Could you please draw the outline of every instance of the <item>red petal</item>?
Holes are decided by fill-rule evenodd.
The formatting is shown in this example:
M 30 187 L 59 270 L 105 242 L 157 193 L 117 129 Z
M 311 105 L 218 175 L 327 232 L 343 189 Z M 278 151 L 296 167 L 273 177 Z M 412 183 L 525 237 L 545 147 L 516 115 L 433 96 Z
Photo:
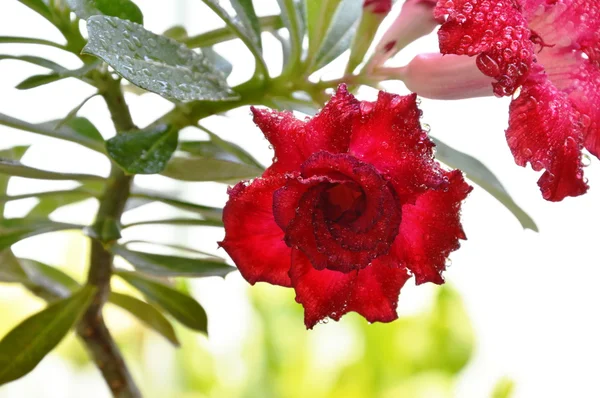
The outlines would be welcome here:
M 584 145 L 591 153 L 598 157 L 600 156 L 600 106 L 600 68 L 599 64 L 584 58 L 578 53 L 562 50 L 558 51 L 553 48 L 544 50 L 540 55 L 540 59 L 543 63 L 550 79 L 556 87 L 566 93 L 571 104 L 581 115 L 580 121 L 584 137 Z
M 261 281 L 288 287 L 292 286 L 288 274 L 290 267 L 290 249 L 284 242 L 284 233 L 275 222 L 272 211 L 273 203 L 273 192 L 285 183 L 285 177 L 280 175 L 264 178 L 255 179 L 249 186 L 246 182 L 241 182 L 229 190 L 230 198 L 224 209 L 223 218 L 226 234 L 224 241 L 220 243 L 234 261 L 243 277 L 251 284 Z
M 396 310 L 400 291 L 410 276 L 405 268 L 399 266 L 392 256 L 384 256 L 378 258 L 372 262 L 370 266 L 359 271 L 352 293 L 350 296 L 347 308 L 348 311 L 354 311 L 362 315 L 370 322 L 390 322 L 398 318 Z
M 359 112 L 359 102 L 347 90 L 345 85 L 340 85 L 336 93 L 318 114 L 307 122 L 296 119 L 291 112 L 285 111 L 281 112 L 251 107 L 255 122 L 272 145 L 275 152 L 274 163 L 269 169 L 268 175 L 296 171 L 305 160 L 314 153 L 322 150 L 334 153 L 338 153 L 347 151 L 354 115 Z
M 534 170 L 547 169 L 538 182 L 544 198 L 551 201 L 559 201 L 568 196 L 577 196 L 586 192 L 588 187 L 583 178 L 581 155 L 583 137 L 578 119 L 579 115 L 572 107 L 566 95 L 558 90 L 544 75 L 539 73 L 530 78 L 523 87 L 519 97 L 513 100 L 510 106 L 509 127 L 506 133 L 508 143 L 517 164 L 523 166 L 530 162 Z
M 530 40 L 531 33 L 528 28 L 526 18 L 522 15 L 517 0 L 489 0 L 478 2 L 467 0 L 454 0 L 452 1 L 439 1 L 435 12 L 436 16 L 448 15 L 447 20 L 441 27 L 438 33 L 440 50 L 444 54 L 451 54 L 477 56 L 477 64 L 479 68 L 485 75 L 495 78 L 497 82 L 493 84 L 494 92 L 497 96 L 511 95 L 525 80 L 528 71 L 531 67 L 534 57 L 533 44 Z
M 316 270 L 306 256 L 301 251 L 293 249 L 292 254 L 292 265 L 290 271 L 290 277 L 296 293 L 296 301 L 304 306 L 305 314 L 304 318 L 307 329 L 312 329 L 316 323 L 328 317 L 338 321 L 347 311 L 347 302 L 356 280 L 357 271 L 349 273 L 327 270 Z
M 465 235 L 460 222 L 460 209 L 461 203 L 472 189 L 464 180 L 462 174 L 459 170 L 447 173 L 449 185 L 447 190 L 429 191 L 420 196 L 414 204 L 407 204 L 402 207 L 402 222 L 400 226 L 400 232 L 394 244 L 394 253 L 400 261 L 410 269 L 415 276 L 417 285 L 428 281 L 438 284 L 444 283 L 441 273 L 445 270 L 445 262 L 449 254 L 460 247 L 459 239 L 466 239 Z
M 416 95 L 402 96 L 380 92 L 377 101 L 373 103 L 363 102 L 361 106 L 361 117 L 356 119 L 349 152 L 364 162 L 372 164 L 382 173 L 389 177 L 399 197 L 402 202 L 413 201 L 415 196 L 431 188 L 437 188 L 445 183 L 439 165 L 433 159 L 433 144 L 421 127 L 419 119 L 421 114 L 416 102 Z

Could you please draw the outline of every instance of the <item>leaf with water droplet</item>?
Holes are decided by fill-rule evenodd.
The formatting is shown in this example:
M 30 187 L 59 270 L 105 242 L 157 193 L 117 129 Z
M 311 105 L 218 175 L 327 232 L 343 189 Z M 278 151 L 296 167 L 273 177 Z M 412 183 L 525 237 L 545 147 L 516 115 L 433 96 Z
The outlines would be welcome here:
M 143 14 L 136 4 L 129 0 L 67 0 L 68 5 L 77 16 L 82 19 L 87 19 L 92 16 L 97 15 L 101 15 L 112 16 L 132 21 L 141 24 L 143 23 Z
M 83 48 L 83 53 L 94 55 L 108 63 L 118 73 L 135 85 L 158 94 L 166 98 L 182 101 L 205 100 L 213 101 L 232 100 L 239 98 L 226 83 L 224 74 L 203 55 L 192 50 L 172 39 L 155 34 L 132 22 L 113 17 L 93 16 L 88 21 L 89 43 Z M 138 47 L 138 42 L 143 45 Z
M 177 146 L 178 138 L 177 131 L 166 125 L 161 125 L 153 129 L 131 132 L 127 132 L 116 136 L 106 142 L 106 146 L 109 156 L 123 168 L 127 172 L 131 174 L 153 174 L 161 172 L 166 166 Z

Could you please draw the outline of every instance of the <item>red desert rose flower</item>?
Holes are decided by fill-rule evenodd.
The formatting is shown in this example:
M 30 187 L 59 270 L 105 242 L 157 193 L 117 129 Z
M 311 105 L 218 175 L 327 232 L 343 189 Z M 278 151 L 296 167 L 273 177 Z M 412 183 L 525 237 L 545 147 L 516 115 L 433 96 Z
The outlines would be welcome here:
M 426 282 L 443 283 L 442 274 L 448 254 L 459 247 L 459 239 L 466 239 L 459 218 L 461 202 L 472 189 L 464 180 L 461 171 L 445 171 L 433 158 L 434 145 L 420 125 L 420 114 L 415 95 L 401 96 L 380 92 L 376 102 L 359 102 L 342 84 L 323 110 L 310 120 L 297 120 L 292 113 L 253 108 L 254 120 L 274 148 L 275 156 L 272 164 L 259 179 L 241 182 L 229 190 L 229 199 L 224 210 L 225 240 L 220 243 L 237 265 L 243 277 L 252 284 L 262 281 L 295 289 L 297 301 L 304 306 L 306 327 L 310 328 L 327 317 L 337 320 L 347 312 L 356 311 L 372 322 L 389 322 L 397 318 L 396 309 L 400 289 L 413 274 L 417 284 Z
M 439 0 L 435 12 L 435 18 L 447 16 L 438 33 L 441 53 L 476 56 L 476 65 L 483 74 L 494 79 L 493 90 L 497 96 L 515 95 L 510 107 L 509 126 L 506 132 L 507 141 L 517 163 L 524 166 L 529 162 L 535 170 L 546 170 L 538 183 L 546 200 L 558 201 L 568 196 L 575 196 L 585 193 L 588 187 L 582 171 L 581 152 L 584 146 L 594 155 L 600 156 L 600 21 L 600 0 Z M 520 86 L 520 93 L 515 92 Z

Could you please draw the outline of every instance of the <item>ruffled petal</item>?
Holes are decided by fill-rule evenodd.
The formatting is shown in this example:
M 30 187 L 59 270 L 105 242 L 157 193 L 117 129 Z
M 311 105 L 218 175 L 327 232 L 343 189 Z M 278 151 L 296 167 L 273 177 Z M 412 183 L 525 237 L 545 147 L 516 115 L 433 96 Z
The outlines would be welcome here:
M 346 85 L 340 85 L 336 93 L 318 114 L 308 121 L 300 121 L 289 111 L 282 112 L 251 107 L 255 122 L 262 131 L 273 147 L 275 154 L 272 165 L 269 169 L 267 175 L 297 171 L 302 163 L 315 152 L 324 151 L 339 153 L 347 151 L 351 133 L 352 123 L 355 116 L 359 111 L 359 101 L 347 91 Z
M 280 175 L 255 179 L 249 186 L 247 182 L 241 182 L 228 191 L 230 198 L 223 211 L 223 218 L 226 234 L 224 241 L 220 242 L 220 246 L 224 248 L 234 261 L 243 277 L 251 284 L 261 281 L 283 286 L 290 288 L 291 284 L 288 274 L 291 258 L 291 249 L 284 243 L 284 233 L 275 222 L 272 209 L 273 205 L 273 192 L 285 183 L 285 177 Z
M 580 53 L 552 48 L 540 53 L 540 59 L 543 63 L 549 78 L 554 85 L 566 94 L 574 109 L 581 113 L 580 122 L 584 138 L 584 146 L 595 156 L 600 157 L 600 106 L 600 65 L 592 60 L 582 57 Z
M 369 267 L 359 271 L 351 294 L 348 301 L 347 310 L 356 312 L 362 315 L 370 322 L 390 322 L 398 318 L 396 309 L 401 288 L 410 277 L 410 275 L 405 268 L 400 266 L 393 256 L 382 256 L 373 261 Z
M 531 34 L 527 22 L 520 9 L 518 2 L 514 0 L 489 0 L 478 2 L 466 0 L 452 0 L 450 1 L 439 1 L 435 11 L 436 18 L 447 14 L 447 21 L 443 24 L 438 32 L 440 51 L 444 54 L 451 54 L 477 56 L 476 62 L 478 67 L 485 75 L 492 77 L 497 81 L 493 85 L 494 93 L 498 96 L 510 95 L 524 82 L 534 60 L 533 44 L 530 39 Z
M 447 190 L 429 191 L 420 196 L 414 204 L 407 204 L 402 207 L 403 220 L 400 226 L 400 232 L 394 244 L 393 253 L 415 275 L 416 283 L 432 282 L 438 284 L 444 283 L 442 273 L 445 269 L 445 263 L 449 254 L 460 247 L 459 239 L 466 239 L 460 220 L 460 211 L 461 203 L 472 189 L 464 180 L 462 173 L 458 170 L 446 173 L 449 183 Z
M 433 159 L 433 144 L 426 132 L 422 129 L 419 121 L 421 114 L 416 102 L 416 94 L 402 96 L 380 92 L 377 101 L 373 103 L 361 102 L 361 115 L 355 121 L 349 152 L 365 163 L 369 163 L 375 166 L 379 172 L 389 177 L 402 203 L 413 201 L 418 194 L 429 189 L 436 189 L 444 185 L 445 181 L 438 164 Z
M 519 97 L 511 102 L 509 114 L 509 126 L 506 132 L 508 144 L 518 165 L 524 166 L 529 162 L 534 170 L 546 170 L 538 181 L 543 197 L 550 201 L 559 201 L 568 196 L 577 196 L 586 192 L 588 187 L 584 180 L 581 159 L 581 152 L 583 144 L 583 135 L 578 121 L 579 115 L 573 108 L 566 95 L 560 91 L 550 82 L 545 74 L 537 73 L 524 84 Z
M 343 273 L 326 269 L 317 271 L 303 252 L 293 249 L 290 273 L 291 281 L 296 293 L 296 301 L 304 306 L 304 321 L 307 329 L 312 329 L 316 323 L 328 317 L 335 320 L 339 320 L 341 316 L 348 312 L 347 303 L 355 283 L 358 270 L 351 273 Z

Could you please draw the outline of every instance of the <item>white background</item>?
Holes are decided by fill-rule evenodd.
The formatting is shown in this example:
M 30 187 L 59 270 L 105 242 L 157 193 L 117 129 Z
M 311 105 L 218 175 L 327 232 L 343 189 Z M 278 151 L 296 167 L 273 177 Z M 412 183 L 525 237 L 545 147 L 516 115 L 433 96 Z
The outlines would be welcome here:
M 453 146 L 479 158 L 496 173 L 515 199 L 537 222 L 541 233 L 522 230 L 515 218 L 486 192 L 477 187 L 463 206 L 464 227 L 469 239 L 452 257 L 452 267 L 446 272 L 446 280 L 459 288 L 476 331 L 477 347 L 473 360 L 461 376 L 457 391 L 457 397 L 484 397 L 501 376 L 507 375 L 517 381 L 516 397 L 600 397 L 597 378 L 600 367 L 600 327 L 598 316 L 600 270 L 598 228 L 600 221 L 600 165 L 595 157 L 585 171 L 592 187 L 587 195 L 557 203 L 543 201 L 536 184 L 538 173 L 515 165 L 504 138 L 507 117 L 508 99 L 486 98 L 451 102 L 422 100 L 423 122 L 430 124 L 432 134 Z M 14 90 L 13 86 L 30 75 L 44 72 L 41 68 L 12 61 L 1 61 L 0 66 L 0 112 L 34 122 L 63 117 L 93 90 L 84 84 L 71 79 L 27 91 Z M 236 273 L 223 281 L 206 279 L 197 285 L 198 297 L 207 308 L 212 321 L 209 343 L 216 352 L 235 352 L 248 306 L 244 293 L 248 284 Z M 0 389 L 0 397 L 75 397 L 87 390 L 86 396 L 107 396 L 101 381 L 95 375 L 74 380 L 67 367 L 59 358 L 50 356 L 29 376 Z M 54 170 L 107 173 L 107 163 L 100 156 L 71 145 L 0 126 L 0 148 L 28 142 L 40 143 L 27 155 L 26 163 Z M 138 2 L 144 12 L 146 28 L 158 33 L 177 23 L 184 23 L 192 35 L 221 25 L 221 21 L 197 0 L 165 2 L 147 0 Z M 267 143 L 252 123 L 247 108 L 229 113 L 229 118 L 213 118 L 207 122 L 224 138 L 237 142 L 267 164 L 271 156 Z M 0 7 L 0 35 L 28 36 L 60 41 L 60 36 L 47 22 L 14 0 L 2 0 Z M 169 103 L 154 95 L 137 96 L 127 96 L 136 123 L 142 126 L 152 121 L 169 108 Z M 232 85 L 241 82 L 253 73 L 245 67 L 253 61 L 240 44 L 220 46 L 236 67 L 230 79 Z M 17 246 L 17 251 L 41 259 L 60 255 L 61 247 L 51 238 L 35 238 Z M 44 55 L 73 67 L 79 66 L 74 58 L 64 58 L 60 51 L 36 46 L 1 44 L 0 53 Z M 409 282 L 400 299 L 400 313 L 413 312 L 425 303 L 435 287 L 423 286 L 416 288 Z M 80 112 L 95 123 L 107 138 L 114 133 L 100 98 L 95 98 Z M 192 197 L 201 191 L 204 204 L 223 205 L 226 198 L 224 185 L 206 184 L 209 188 L 196 188 L 184 193 Z M 402 63 L 418 52 L 435 51 L 437 39 L 433 36 L 414 43 L 396 63 Z M 266 58 L 281 63 L 273 37 L 265 36 Z M 260 15 L 277 12 L 276 0 L 256 1 Z M 74 217 L 93 211 L 93 205 L 89 203 L 74 208 L 64 217 Z M 11 184 L 11 193 L 44 189 L 43 185 L 32 186 L 22 183 Z M 313 331 L 335 340 L 335 335 L 322 330 L 337 327 L 330 322 Z M 211 232 L 205 249 L 215 250 L 214 241 L 222 237 Z M 388 90 L 406 94 L 401 84 L 388 83 Z M 17 215 L 24 204 L 9 206 L 10 216 Z M 52 389 L 39 387 L 39 382 L 52 378 Z M 362 90 L 359 99 L 372 99 L 373 92 Z M 13 297 L 2 286 L 0 300 Z M 337 355 L 323 344 L 323 356 Z M 141 184 L 154 184 L 155 180 L 147 176 Z

